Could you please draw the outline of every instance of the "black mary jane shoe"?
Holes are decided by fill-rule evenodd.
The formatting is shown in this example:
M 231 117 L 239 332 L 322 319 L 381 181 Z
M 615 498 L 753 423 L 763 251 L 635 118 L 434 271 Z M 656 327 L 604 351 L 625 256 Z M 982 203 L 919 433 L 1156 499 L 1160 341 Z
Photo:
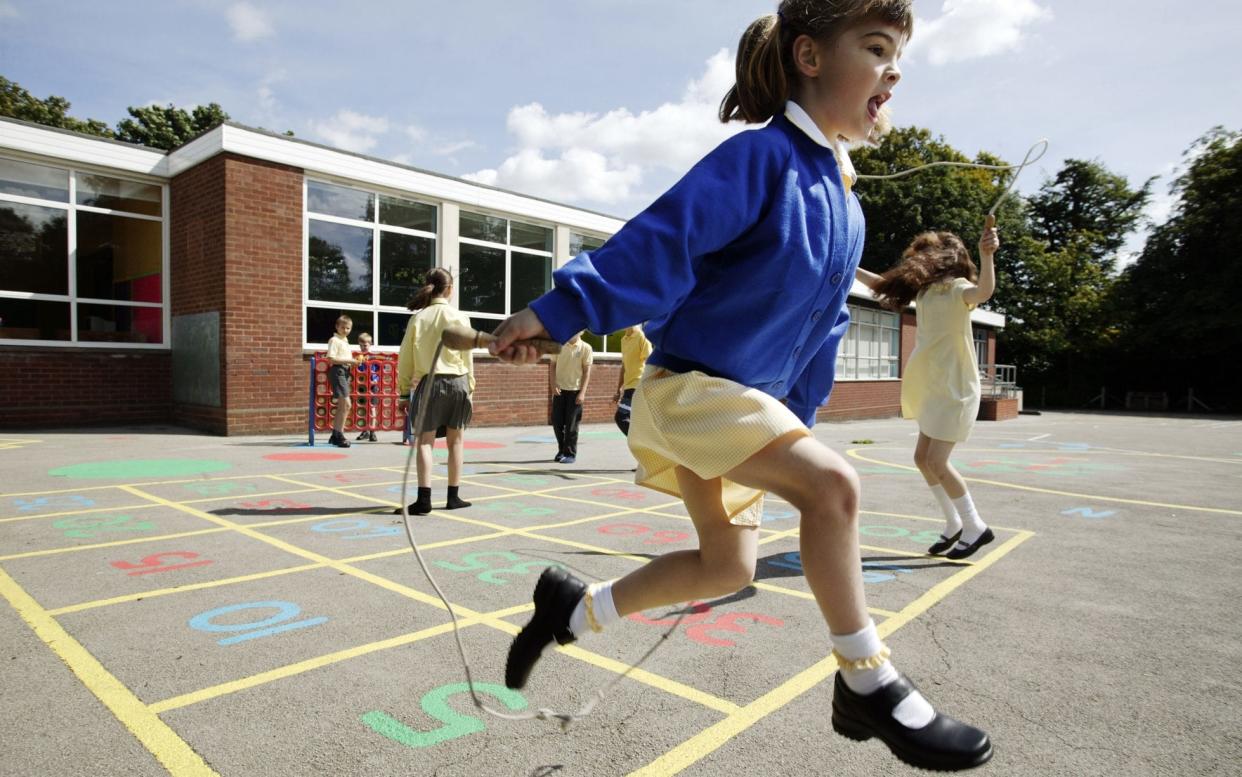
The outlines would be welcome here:
M 961 530 L 958 530 L 955 534 L 950 537 L 941 534 L 938 541 L 929 547 L 927 551 L 928 555 L 942 555 L 956 544 L 961 535 Z
M 991 529 L 987 528 L 975 541 L 967 545 L 962 546 L 960 541 L 954 548 L 945 554 L 946 558 L 954 560 L 964 559 L 972 555 L 983 546 L 991 542 L 995 539 L 994 535 Z
M 957 771 L 980 766 L 992 757 L 993 749 L 987 734 L 981 730 L 938 713 L 927 726 L 917 729 L 907 728 L 892 717 L 892 710 L 906 697 L 917 690 L 911 681 L 903 675 L 896 681 L 868 695 L 860 695 L 849 689 L 838 671 L 835 683 L 832 718 L 832 726 L 838 734 L 857 741 L 863 741 L 875 737 L 884 742 L 898 759 L 914 767 L 938 771 Z
M 505 683 L 508 688 L 520 689 L 525 686 L 531 671 L 545 648 L 555 640 L 560 645 L 572 643 L 576 638 L 569 628 L 569 621 L 578 602 L 587 592 L 587 585 L 561 568 L 549 567 L 542 572 L 533 594 L 535 609 L 533 616 L 514 639 L 509 649 L 505 671 Z

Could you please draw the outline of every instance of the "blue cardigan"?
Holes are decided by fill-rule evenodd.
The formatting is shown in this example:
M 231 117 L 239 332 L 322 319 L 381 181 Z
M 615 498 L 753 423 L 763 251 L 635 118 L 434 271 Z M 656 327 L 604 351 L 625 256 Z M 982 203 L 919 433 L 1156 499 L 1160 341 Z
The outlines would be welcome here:
M 833 151 L 815 142 L 780 114 L 764 127 L 732 136 L 701 160 L 675 185 L 596 250 L 580 254 L 553 274 L 554 288 L 530 304 L 552 336 L 563 343 L 582 329 L 606 334 L 643 321 L 654 350 L 647 362 L 679 372 L 697 370 L 751 387 L 783 400 L 808 427 L 814 425 L 816 408 L 825 403 L 833 385 L 837 348 L 850 323 L 846 303 L 863 247 L 864 221 L 856 195 L 846 193 Z

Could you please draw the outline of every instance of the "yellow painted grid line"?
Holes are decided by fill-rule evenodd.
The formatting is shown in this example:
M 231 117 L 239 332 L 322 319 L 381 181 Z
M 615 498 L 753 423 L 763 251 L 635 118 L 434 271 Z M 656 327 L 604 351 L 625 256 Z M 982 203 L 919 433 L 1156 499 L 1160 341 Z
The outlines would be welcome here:
M 151 494 L 147 494 L 132 486 L 123 486 L 129 493 L 196 515 L 217 524 L 229 526 L 239 533 L 267 543 L 293 554 L 321 564 L 404 596 L 443 610 L 444 606 L 440 599 L 339 561 L 334 560 L 274 538 L 266 536 L 243 525 L 233 523 L 191 507 L 181 505 Z M 665 692 L 685 698 L 698 700 L 708 697 L 703 692 L 672 680 L 648 673 L 630 674 L 637 681 L 644 682 Z M 452 604 L 453 611 L 461 617 L 474 619 L 510 634 L 517 634 L 519 627 L 506 621 L 495 619 L 456 604 Z M 569 654 L 598 667 L 611 670 L 616 666 L 622 666 L 611 660 L 579 649 Z M 715 703 L 722 705 L 730 704 L 724 700 L 717 699 Z
M 42 641 L 60 658 L 79 679 L 174 777 L 195 777 L 217 775 L 193 749 L 113 675 L 106 670 L 98 660 L 67 632 L 22 588 L 0 568 L 0 593 Z
M 828 657 L 806 669 L 721 721 L 709 727 L 632 773 L 628 777 L 666 777 L 677 774 L 716 750 L 754 724 L 783 707 L 830 676 L 837 668 L 835 659 Z M 878 627 L 880 637 L 887 637 L 943 599 L 951 592 L 986 569 L 1033 535 L 1029 532 L 1020 532 L 976 564 L 939 583 Z
M 963 477 L 966 481 L 1031 492 L 1065 496 L 1082 499 L 1169 509 L 1242 516 L 1242 510 L 1185 505 L 1080 493 L 1050 489 L 972 477 Z M 888 462 L 863 456 L 855 450 L 850 450 L 846 453 L 854 458 L 871 463 L 906 470 L 917 470 L 917 468 Z

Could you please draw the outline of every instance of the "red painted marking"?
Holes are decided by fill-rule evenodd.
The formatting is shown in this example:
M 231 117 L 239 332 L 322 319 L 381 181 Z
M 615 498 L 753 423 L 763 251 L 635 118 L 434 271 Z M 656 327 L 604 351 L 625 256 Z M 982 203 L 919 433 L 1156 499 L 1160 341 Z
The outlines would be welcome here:
M 311 453 L 280 453 L 264 455 L 264 459 L 276 461 L 328 461 L 348 458 L 345 454 L 335 453 Z

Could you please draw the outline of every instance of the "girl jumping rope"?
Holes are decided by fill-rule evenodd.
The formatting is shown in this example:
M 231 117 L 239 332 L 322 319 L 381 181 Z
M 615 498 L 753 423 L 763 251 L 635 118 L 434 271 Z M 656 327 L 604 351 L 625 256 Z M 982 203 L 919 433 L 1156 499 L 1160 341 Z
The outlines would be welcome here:
M 859 480 L 849 464 L 808 432 L 832 387 L 837 347 L 849 324 L 845 301 L 861 255 L 864 231 L 860 204 L 850 191 L 854 173 L 844 146 L 870 136 L 901 74 L 897 62 L 914 26 L 911 0 L 783 0 L 777 12 L 752 22 L 739 43 L 735 84 L 721 104 L 720 118 L 767 126 L 737 134 L 706 156 L 686 176 L 597 250 L 581 254 L 554 274 L 554 289 L 498 326 L 490 351 L 508 362 L 532 364 L 539 353 L 518 340 L 547 336 L 563 343 L 581 329 L 610 333 L 644 320 L 654 349 L 634 396 L 629 445 L 638 462 L 636 482 L 683 498 L 699 538 L 699 549 L 667 553 L 622 578 L 589 586 L 559 568 L 545 569 L 534 590 L 535 613 L 509 647 L 505 683 L 521 689 L 545 648 L 607 629 L 626 615 L 691 600 L 726 596 L 748 585 L 754 577 L 763 494 L 770 490 L 799 509 L 801 556 L 807 580 L 831 632 L 831 650 L 838 663 L 831 717 L 833 729 L 852 740 L 880 739 L 904 762 L 925 768 L 951 770 L 975 767 L 989 759 L 993 749 L 985 732 L 938 713 L 908 679 L 896 671 L 865 607 L 858 533 Z
M 903 254 L 899 263 L 881 276 L 859 268 L 857 278 L 872 289 L 884 307 L 897 311 L 916 300 L 917 343 L 904 372 L 901 390 L 902 415 L 919 422 L 919 435 L 913 459 L 942 509 L 947 524 L 939 540 L 928 549 L 928 553 L 963 560 L 995 537 L 978 514 L 964 480 L 948 460 L 956 443 L 967 441 L 978 412 L 981 390 L 970 323 L 970 310 L 989 300 L 995 289 L 994 255 L 1000 244 L 993 216 L 989 216 L 978 245 L 983 272 L 978 273 L 964 244 L 957 236 L 947 232 L 927 232 L 917 236 Z
M 418 497 L 408 508 L 409 514 L 426 514 L 432 510 L 430 481 L 433 461 L 433 448 L 437 427 L 447 427 L 446 442 L 448 450 L 448 493 L 445 509 L 465 508 L 472 504 L 459 498 L 460 477 L 463 464 L 463 430 L 472 417 L 472 396 L 475 385 L 472 352 L 443 348 L 435 365 L 435 378 L 431 386 L 424 385 L 444 329 L 451 325 L 470 327 L 470 318 L 449 305 L 453 284 L 452 275 L 445 268 L 434 268 L 427 274 L 426 284 L 410 302 L 409 307 L 417 312 L 409 320 L 398 358 L 398 378 L 399 408 L 416 415 L 419 403 L 430 403 L 425 413 L 422 428 L 412 431 L 417 450 Z M 412 384 L 416 387 L 412 396 L 410 392 Z

